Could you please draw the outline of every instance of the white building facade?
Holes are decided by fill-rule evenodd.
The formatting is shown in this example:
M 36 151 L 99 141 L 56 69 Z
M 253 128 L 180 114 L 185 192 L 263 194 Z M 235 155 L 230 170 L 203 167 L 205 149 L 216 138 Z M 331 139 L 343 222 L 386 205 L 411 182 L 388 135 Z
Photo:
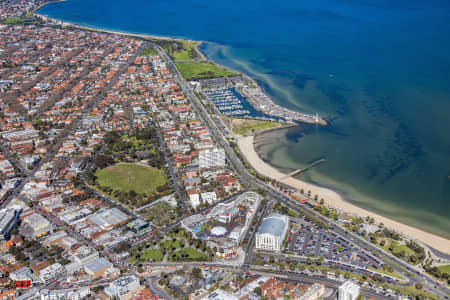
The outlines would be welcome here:
M 314 283 L 316 284 L 314 284 L 308 288 L 304 295 L 303 295 L 298 299 L 301 300 L 310 300 L 323 299 L 323 297 L 325 293 L 325 288 L 324 284 Z
M 255 247 L 257 250 L 276 251 L 280 252 L 282 243 L 287 232 L 289 225 L 289 218 L 286 216 L 277 213 L 273 213 L 266 217 L 263 221 L 258 231 L 255 236 Z
M 224 167 L 226 162 L 226 158 L 224 149 L 219 148 L 215 148 L 213 149 L 209 149 L 203 150 L 199 152 L 199 167 L 202 169 L 220 168 Z
M 43 284 L 47 285 L 52 283 L 56 281 L 57 280 L 64 281 L 66 278 L 66 274 L 67 276 L 66 270 L 62 265 L 58 263 L 55 263 L 41 270 L 39 276 Z
M 360 293 L 360 287 L 352 282 L 353 281 L 346 281 L 339 287 L 338 294 L 338 300 L 356 300 Z
M 110 283 L 110 285 L 106 288 L 105 289 L 105 293 L 112 298 L 117 298 L 122 299 L 122 296 L 127 293 L 131 291 L 133 291 L 140 287 L 140 285 L 139 281 L 137 277 L 133 275 L 129 275 L 131 276 L 125 276 L 121 277 Z

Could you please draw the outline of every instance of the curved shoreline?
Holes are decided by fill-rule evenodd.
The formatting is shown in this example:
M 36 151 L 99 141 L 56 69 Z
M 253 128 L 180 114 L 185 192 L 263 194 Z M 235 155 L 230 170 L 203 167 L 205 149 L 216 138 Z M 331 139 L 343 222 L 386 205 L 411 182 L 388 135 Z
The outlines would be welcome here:
M 299 189 L 311 190 L 313 194 L 318 194 L 320 198 L 326 199 L 326 204 L 340 211 L 363 217 L 369 216 L 373 218 L 378 222 L 382 222 L 387 227 L 391 228 L 413 240 L 423 243 L 443 253 L 450 255 L 450 240 L 388 218 L 382 216 L 354 205 L 347 201 L 339 194 L 336 191 L 297 179 L 290 177 L 281 180 L 286 174 L 281 172 L 260 158 L 254 147 L 253 136 L 237 137 L 237 143 L 241 152 L 253 168 L 259 173 L 293 187 Z M 53 18 L 37 13 L 36 11 L 46 5 L 55 2 L 49 2 L 42 5 L 34 11 L 34 15 L 38 16 L 44 20 L 59 23 L 64 26 L 68 26 L 79 29 L 121 35 L 138 38 L 149 39 L 157 39 L 193 41 L 201 43 L 195 47 L 198 52 L 210 62 L 214 64 L 236 72 L 248 78 L 260 86 L 257 81 L 249 75 L 243 72 L 234 70 L 210 60 L 199 48 L 204 41 L 194 40 L 188 38 L 160 36 L 156 35 L 131 33 L 129 32 L 105 29 L 80 25 L 66 21 Z M 62 2 L 67 0 L 58 0 Z
M 265 176 L 297 189 L 311 190 L 313 194 L 318 194 L 320 198 L 324 198 L 327 205 L 340 211 L 362 217 L 371 216 L 377 223 L 382 222 L 386 227 L 391 228 L 413 240 L 421 242 L 446 254 L 450 254 L 450 240 L 424 231 L 416 228 L 385 217 L 352 204 L 344 199 L 343 197 L 333 190 L 290 177 L 282 179 L 286 174 L 281 172 L 261 159 L 255 149 L 254 144 L 254 136 L 237 137 L 237 143 L 240 150 L 251 166 L 259 173 Z

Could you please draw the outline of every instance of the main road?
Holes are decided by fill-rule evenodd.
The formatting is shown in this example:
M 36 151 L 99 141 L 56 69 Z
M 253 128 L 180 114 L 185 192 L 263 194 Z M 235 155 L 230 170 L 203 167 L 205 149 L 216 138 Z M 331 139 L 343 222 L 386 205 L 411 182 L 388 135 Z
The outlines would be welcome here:
M 225 271 L 234 272 L 245 272 L 249 274 L 255 275 L 272 277 L 280 279 L 312 284 L 317 283 L 325 283 L 326 286 L 336 289 L 342 284 L 339 280 L 330 279 L 325 276 L 313 276 L 287 270 L 282 271 L 274 270 L 268 270 L 264 267 L 252 266 L 233 267 L 228 265 L 213 263 L 191 262 L 187 262 L 185 263 L 152 263 L 151 265 L 155 267 L 171 267 L 180 265 L 193 267 L 214 266 Z M 372 290 L 364 287 L 361 290 L 361 294 L 367 298 L 386 299 L 391 299 L 393 298 L 376 293 Z M 151 283 L 151 275 L 147 277 Z M 154 288 L 154 285 L 150 286 Z

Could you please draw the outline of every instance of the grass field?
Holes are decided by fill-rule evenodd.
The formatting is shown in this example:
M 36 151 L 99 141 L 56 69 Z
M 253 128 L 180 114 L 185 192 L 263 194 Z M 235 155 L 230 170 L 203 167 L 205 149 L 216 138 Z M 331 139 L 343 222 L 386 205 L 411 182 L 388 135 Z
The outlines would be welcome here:
M 410 286 L 396 286 L 389 284 L 385 284 L 382 286 L 384 286 L 391 289 L 392 290 L 401 292 L 404 295 L 406 295 L 413 298 L 417 298 L 415 297 L 421 295 L 425 298 L 421 298 L 423 299 L 439 299 L 438 297 L 434 295 L 429 292 L 422 290 L 418 290 L 414 285 Z
M 145 48 L 141 54 L 142 56 L 146 56 L 157 55 L 158 53 L 152 46 L 148 46 L 150 47 Z
M 194 48 L 197 43 L 198 42 L 188 41 L 182 41 L 182 42 L 184 49 L 182 50 L 173 52 L 171 55 L 175 61 L 180 61 L 194 59 L 195 57 L 195 50 Z
M 98 182 L 101 186 L 106 186 L 112 188 L 113 190 L 128 191 L 133 190 L 139 193 L 143 193 L 150 194 L 156 191 L 157 187 L 164 185 L 167 181 L 166 174 L 161 170 L 136 164 L 115 164 L 104 169 L 97 171 L 96 174 Z
M 385 251 L 394 253 L 398 253 L 402 251 L 405 251 L 405 254 L 409 255 L 413 255 L 416 253 L 411 249 L 406 246 L 406 245 L 398 243 L 397 241 L 389 239 L 385 239 L 386 242 L 384 246 L 382 247 Z M 391 246 L 393 249 L 391 252 L 389 249 Z
M 236 134 L 243 135 L 254 132 L 266 129 L 274 128 L 280 125 L 276 122 L 267 121 L 253 120 L 235 119 L 234 121 L 233 119 L 233 130 Z
M 439 266 L 438 268 L 441 272 L 442 273 L 450 274 L 450 265 L 442 265 L 444 266 Z
M 176 63 L 177 68 L 178 68 L 182 75 L 186 80 L 194 80 L 214 78 L 222 77 L 235 76 L 239 76 L 239 74 L 234 72 L 229 71 L 225 69 L 210 63 L 190 62 L 185 62 L 183 63 Z
M 8 17 L 3 19 L 2 20 L 1 18 L 0 23 L 5 24 L 12 25 L 24 23 L 24 19 L 23 19 L 19 17 Z
M 158 262 L 162 260 L 163 259 L 163 255 L 160 249 L 152 249 L 143 252 L 140 257 L 140 260 L 151 260 L 155 262 Z
M 172 232 L 170 232 L 168 236 L 171 237 L 176 237 L 180 239 L 183 239 L 187 237 L 187 235 L 185 235 L 185 231 L 184 230 L 180 230 L 176 233 Z
M 174 240 L 176 241 L 169 240 L 167 241 L 163 241 L 165 242 L 161 243 L 161 247 L 163 247 L 170 250 L 174 248 L 177 249 L 181 248 L 181 244 L 180 240 Z
M 404 278 L 402 276 L 395 272 L 390 272 L 386 270 L 384 270 L 380 268 L 381 269 L 376 269 L 372 267 L 369 267 L 369 269 L 375 272 L 381 273 L 386 275 L 394 277 L 398 279 L 403 280 Z
M 192 260 L 197 261 L 206 261 L 210 259 L 208 255 L 202 253 L 192 248 L 188 248 L 177 251 L 174 252 L 176 258 L 174 259 L 171 254 L 169 257 L 169 261 L 178 261 L 176 260 L 184 261 L 188 261 Z

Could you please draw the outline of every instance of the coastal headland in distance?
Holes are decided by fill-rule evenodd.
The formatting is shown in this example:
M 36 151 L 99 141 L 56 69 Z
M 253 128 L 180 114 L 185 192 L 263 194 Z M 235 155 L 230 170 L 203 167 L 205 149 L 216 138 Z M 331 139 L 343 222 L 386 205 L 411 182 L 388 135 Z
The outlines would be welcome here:
M 411 236 L 424 242 L 435 248 L 440 250 L 443 252 L 448 252 L 450 251 L 450 247 L 448 247 L 448 239 L 442 238 L 436 235 L 435 235 L 419 230 L 421 233 L 421 235 L 416 235 L 416 232 L 412 232 L 412 231 L 407 232 L 409 228 L 416 229 L 405 225 L 407 227 L 401 227 L 400 231 L 405 233 L 406 235 Z M 331 199 L 338 199 L 334 196 L 333 195 L 332 197 L 330 193 L 330 199 L 326 203 L 332 206 L 334 202 L 338 203 L 338 201 L 331 200 Z M 156 36 L 142 35 L 133 35 L 135 36 L 146 37 L 150 37 L 154 38 Z M 352 212 L 351 208 L 349 203 L 350 206 L 346 207 L 346 211 Z M 396 228 L 395 226 L 401 223 L 395 222 L 394 228 Z M 246 156 L 250 156 L 252 155 L 247 153 L 247 154 L 243 151 Z M 248 147 L 245 149 L 251 151 L 253 148 L 253 152 L 254 150 L 252 145 L 252 149 L 247 149 Z M 255 169 L 259 170 L 258 169 L 258 166 L 254 165 Z M 65 22 L 65 24 L 70 25 L 70 22 Z M 434 237 L 439 238 L 434 240 L 434 243 L 433 241 Z M 124 33 L 123 34 L 131 35 L 133 34 Z M 442 240 L 446 242 L 442 245 Z M 112 30 L 108 32 L 113 32 L 118 33 Z M 273 172 L 275 169 L 271 170 L 269 172 Z M 389 223 L 385 222 L 383 222 L 387 225 Z M 247 147 L 249 142 L 247 140 Z M 270 177 L 272 177 L 267 174 L 266 175 Z M 289 178 L 285 180 L 291 180 Z M 303 184 L 307 184 L 304 181 Z M 342 201 L 342 197 L 338 197 L 341 198 Z M 357 208 L 356 206 L 353 207 Z M 366 212 L 365 210 L 364 213 Z M 365 214 L 368 215 L 370 214 Z

